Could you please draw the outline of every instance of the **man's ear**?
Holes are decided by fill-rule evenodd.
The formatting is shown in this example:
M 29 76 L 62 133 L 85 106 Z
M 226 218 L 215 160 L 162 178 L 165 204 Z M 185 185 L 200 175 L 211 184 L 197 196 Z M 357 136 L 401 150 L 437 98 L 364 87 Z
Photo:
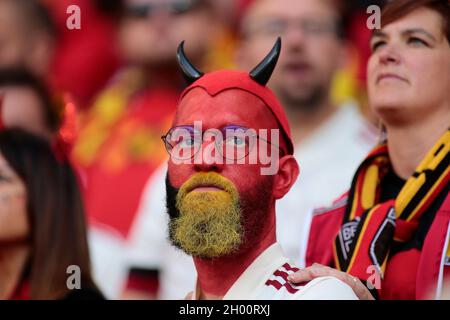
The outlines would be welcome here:
M 295 158 L 291 155 L 283 156 L 279 161 L 279 169 L 277 175 L 276 173 L 273 189 L 273 194 L 276 199 L 281 199 L 289 191 L 299 175 L 300 169 L 298 164 Z

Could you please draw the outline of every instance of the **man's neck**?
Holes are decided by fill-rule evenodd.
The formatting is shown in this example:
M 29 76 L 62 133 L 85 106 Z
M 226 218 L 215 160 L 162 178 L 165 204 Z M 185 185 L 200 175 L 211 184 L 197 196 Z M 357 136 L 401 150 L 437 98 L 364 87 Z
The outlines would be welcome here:
M 29 247 L 25 245 L 20 244 L 16 245 L 11 245 L 0 245 L 0 300 L 9 298 L 18 284 L 23 271 L 25 265 L 29 255 Z
M 194 258 L 194 262 L 197 270 L 198 278 L 198 282 L 201 294 L 199 298 L 205 300 L 222 299 L 244 271 L 250 266 L 259 255 L 276 242 L 275 229 L 275 223 L 270 223 L 271 227 L 267 231 L 261 239 L 254 241 L 255 245 L 248 250 L 242 253 L 222 258 L 212 259 L 206 259 Z
M 437 116 L 433 119 L 427 119 L 427 121 L 421 121 L 408 125 L 391 126 L 387 125 L 389 156 L 395 173 L 401 178 L 406 179 L 410 177 L 430 150 L 450 126 L 450 113 Z
M 306 111 L 301 108 L 297 106 L 291 106 L 287 108 L 287 113 L 291 123 L 291 128 L 294 144 L 298 144 L 300 143 L 312 135 L 325 123 L 334 115 L 337 110 L 338 109 L 329 102 L 327 101 L 321 105 L 315 107 L 313 111 Z

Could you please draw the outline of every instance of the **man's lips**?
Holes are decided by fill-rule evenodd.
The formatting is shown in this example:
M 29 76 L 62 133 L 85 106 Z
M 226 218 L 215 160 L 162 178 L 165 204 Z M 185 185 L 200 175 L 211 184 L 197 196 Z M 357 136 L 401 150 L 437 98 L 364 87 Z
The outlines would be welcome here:
M 290 62 L 286 63 L 281 67 L 284 72 L 288 72 L 289 73 L 298 75 L 302 75 L 310 71 L 311 67 L 311 65 L 305 62 Z
M 198 192 L 217 191 L 221 191 L 225 190 L 221 187 L 216 185 L 208 184 L 200 184 L 190 188 L 188 192 L 192 192 L 193 191 Z
M 376 79 L 376 83 L 378 84 L 380 82 L 384 80 L 399 80 L 404 82 L 408 82 L 406 79 L 394 73 L 380 73 Z

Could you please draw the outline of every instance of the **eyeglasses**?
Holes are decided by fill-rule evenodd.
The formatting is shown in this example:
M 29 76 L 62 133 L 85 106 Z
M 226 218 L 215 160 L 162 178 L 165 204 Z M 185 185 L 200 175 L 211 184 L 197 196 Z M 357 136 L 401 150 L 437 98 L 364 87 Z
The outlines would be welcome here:
M 172 15 L 180 15 L 189 12 L 198 7 L 201 1 L 197 0 L 172 0 L 170 1 L 165 1 L 161 3 L 155 4 L 150 3 L 131 5 L 126 7 L 126 12 L 128 16 L 136 18 L 145 18 L 150 17 L 157 12 L 163 11 L 167 12 Z
M 286 154 L 279 146 L 259 136 L 254 129 L 250 129 L 241 126 L 232 125 L 217 129 L 210 129 L 204 132 L 195 129 L 194 126 L 179 126 L 171 128 L 168 133 L 161 137 L 165 145 L 167 151 L 171 158 L 182 161 L 194 158 L 202 148 L 204 141 L 214 142 L 214 144 L 209 144 L 204 148 L 216 148 L 210 152 L 214 156 L 217 151 L 221 157 L 230 160 L 240 160 L 246 158 L 252 151 L 258 140 L 260 139 L 259 148 L 267 148 L 273 146 L 279 149 L 282 155 Z

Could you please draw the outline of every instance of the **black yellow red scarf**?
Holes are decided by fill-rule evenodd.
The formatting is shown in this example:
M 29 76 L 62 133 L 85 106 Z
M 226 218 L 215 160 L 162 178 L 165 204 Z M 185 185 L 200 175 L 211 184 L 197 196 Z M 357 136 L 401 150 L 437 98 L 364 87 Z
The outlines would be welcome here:
M 375 267 L 382 279 L 383 277 L 391 246 L 393 241 L 406 242 L 411 239 L 418 226 L 420 217 L 428 209 L 439 194 L 450 182 L 450 130 L 448 130 L 432 148 L 417 168 L 413 175 L 408 179 L 396 198 L 380 203 L 380 183 L 391 167 L 386 145 L 380 145 L 371 152 L 358 169 L 353 181 L 349 196 L 349 201 L 342 226 L 334 244 L 334 260 L 336 268 L 357 277 L 362 280 L 367 280 L 371 275 L 370 266 Z

